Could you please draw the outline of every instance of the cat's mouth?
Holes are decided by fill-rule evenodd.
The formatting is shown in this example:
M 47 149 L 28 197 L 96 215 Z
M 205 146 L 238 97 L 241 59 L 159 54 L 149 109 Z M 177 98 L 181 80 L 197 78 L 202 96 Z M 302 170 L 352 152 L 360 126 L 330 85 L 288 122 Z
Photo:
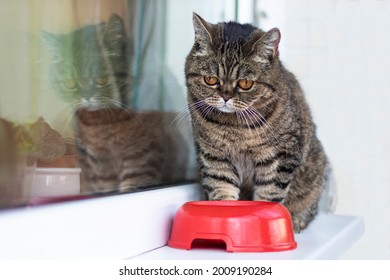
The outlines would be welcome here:
M 108 108 L 118 108 L 120 107 L 119 104 L 115 103 L 111 100 L 105 99 L 101 99 L 103 100 L 92 98 L 88 99 L 84 98 L 82 98 L 74 105 L 80 109 L 85 109 L 90 110 L 90 111 L 103 109 Z
M 225 113 L 232 113 L 237 111 L 236 109 L 230 106 L 229 106 L 225 103 L 223 106 L 217 107 L 218 110 Z
M 225 100 L 222 98 L 218 98 L 217 100 L 213 99 L 211 102 L 207 102 L 210 103 L 208 104 L 220 111 L 226 113 L 233 113 L 245 110 L 245 108 L 241 108 L 241 106 L 237 106 L 236 102 L 232 99 Z

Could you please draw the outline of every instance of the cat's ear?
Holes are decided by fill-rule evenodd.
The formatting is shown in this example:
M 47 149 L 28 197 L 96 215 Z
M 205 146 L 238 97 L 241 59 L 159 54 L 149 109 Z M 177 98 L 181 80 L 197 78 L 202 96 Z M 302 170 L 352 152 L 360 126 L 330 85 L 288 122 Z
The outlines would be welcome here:
M 103 33 L 103 41 L 106 43 L 110 44 L 110 42 L 116 42 L 116 43 L 120 42 L 122 43 L 126 41 L 126 33 L 124 24 L 123 20 L 118 14 L 114 13 L 113 13 L 107 23 L 105 29 Z
M 265 33 L 254 35 L 257 37 L 255 42 L 253 43 L 252 50 L 256 54 L 255 60 L 262 62 L 268 62 L 274 60 L 278 55 L 278 50 L 281 37 L 281 34 L 278 28 L 273 28 Z
M 195 35 L 195 49 L 196 51 L 194 55 L 201 56 L 207 55 L 210 51 L 212 43 L 213 24 L 211 24 L 206 21 L 198 15 L 195 13 L 193 13 L 193 24 Z
M 61 36 L 53 33 L 51 33 L 44 31 L 41 30 L 40 33 L 40 37 L 43 42 L 46 46 L 49 51 L 55 54 L 56 53 L 57 53 L 60 48 L 61 50 L 62 43 Z

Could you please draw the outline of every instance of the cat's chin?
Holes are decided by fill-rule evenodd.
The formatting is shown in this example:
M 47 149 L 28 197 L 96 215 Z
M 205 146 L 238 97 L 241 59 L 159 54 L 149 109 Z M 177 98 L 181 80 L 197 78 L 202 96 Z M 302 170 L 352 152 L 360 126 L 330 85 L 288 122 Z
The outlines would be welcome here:
M 236 111 L 228 108 L 222 107 L 223 108 L 218 108 L 218 110 L 224 113 L 233 113 Z
M 81 108 L 87 111 L 95 111 L 102 110 L 108 107 L 100 106 L 85 106 L 81 107 Z
M 216 107 L 216 109 L 224 113 L 235 113 L 236 111 L 235 109 L 227 107 L 225 104 L 224 106 L 218 107 Z
M 96 111 L 106 109 L 112 109 L 119 108 L 121 107 L 115 104 L 111 104 L 91 103 L 84 103 L 77 106 L 77 108 L 78 110 L 83 109 L 81 110 L 92 111 Z
M 229 100 L 225 102 L 221 97 L 217 103 L 215 104 L 210 105 L 217 109 L 219 111 L 225 113 L 235 113 L 239 111 L 241 110 L 235 107 L 237 106 L 234 106 L 234 103 L 232 99 L 229 99 Z
M 91 112 L 103 110 L 106 107 L 100 106 L 77 106 L 77 111 L 89 111 Z

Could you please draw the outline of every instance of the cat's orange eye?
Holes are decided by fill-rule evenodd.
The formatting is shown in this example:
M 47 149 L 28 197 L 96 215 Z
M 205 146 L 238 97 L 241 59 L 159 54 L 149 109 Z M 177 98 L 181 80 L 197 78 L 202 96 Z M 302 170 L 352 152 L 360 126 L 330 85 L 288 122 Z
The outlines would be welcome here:
M 100 76 L 95 78 L 95 83 L 99 86 L 104 86 L 108 84 L 109 80 L 108 76 Z
M 62 82 L 63 86 L 67 89 L 72 90 L 76 89 L 77 85 L 76 81 L 72 79 L 66 79 L 68 80 L 63 80 Z
M 253 83 L 253 82 L 254 81 L 245 79 L 241 79 L 238 81 L 238 85 L 241 89 L 245 90 L 249 90 L 252 87 Z
M 206 84 L 210 86 L 214 86 L 214 85 L 218 84 L 219 80 L 217 77 L 213 76 L 204 76 L 204 80 Z

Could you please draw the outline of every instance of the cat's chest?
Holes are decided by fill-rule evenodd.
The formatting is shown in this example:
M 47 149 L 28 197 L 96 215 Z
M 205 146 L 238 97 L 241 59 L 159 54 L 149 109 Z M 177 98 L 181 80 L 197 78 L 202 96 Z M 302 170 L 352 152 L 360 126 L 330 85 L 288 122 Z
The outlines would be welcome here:
M 98 157 L 100 158 L 105 157 L 112 157 L 116 155 L 121 152 L 121 148 L 125 145 L 123 143 L 125 139 L 123 136 L 124 132 L 113 126 L 103 125 L 105 126 L 83 126 L 79 127 L 78 134 L 81 144 Z
M 266 148 L 270 145 L 269 137 L 260 130 L 251 130 L 233 127 L 222 126 L 220 125 L 216 125 L 214 126 L 209 126 L 206 128 L 201 130 L 198 137 L 224 152 L 230 155 L 235 155 L 241 159 L 244 153 L 246 156 L 250 157 L 250 155 L 259 151 L 261 147 Z
M 231 162 L 235 169 L 239 177 L 242 184 L 244 185 L 251 184 L 255 175 L 255 168 L 254 157 L 252 154 L 248 153 L 242 153 L 238 154 L 232 154 L 231 158 Z
M 207 134 L 203 134 L 198 139 L 206 152 L 214 153 L 214 156 L 223 158 L 227 158 L 229 162 L 233 165 L 236 172 L 240 179 L 242 185 L 253 185 L 256 172 L 259 172 L 259 168 L 258 163 L 267 161 L 269 159 L 275 157 L 277 150 L 277 146 L 268 138 L 261 135 L 255 131 L 249 132 L 241 129 L 237 129 L 216 127 L 217 128 L 207 130 Z

